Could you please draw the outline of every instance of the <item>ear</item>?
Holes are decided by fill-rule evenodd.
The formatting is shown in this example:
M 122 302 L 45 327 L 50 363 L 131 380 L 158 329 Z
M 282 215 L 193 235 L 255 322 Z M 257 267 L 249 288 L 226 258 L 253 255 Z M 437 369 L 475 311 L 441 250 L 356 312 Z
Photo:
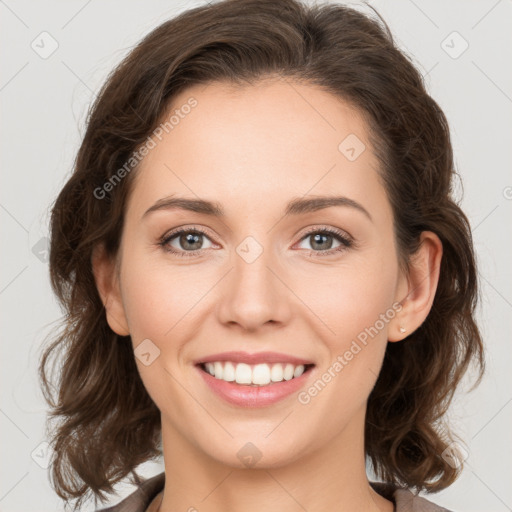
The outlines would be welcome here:
M 390 323 L 388 337 L 389 342 L 400 341 L 416 330 L 426 319 L 431 309 L 437 288 L 440 272 L 440 267 L 443 250 L 442 243 L 436 233 L 425 231 L 421 234 L 419 249 L 411 256 L 408 274 L 402 274 L 397 290 L 397 294 L 395 300 L 401 304 L 402 308 Z
M 120 293 L 118 270 L 115 263 L 108 255 L 102 245 L 98 245 L 94 247 L 91 259 L 92 267 L 93 272 L 97 289 L 105 308 L 107 321 L 111 329 L 119 335 L 124 336 L 129 335 L 129 329 Z

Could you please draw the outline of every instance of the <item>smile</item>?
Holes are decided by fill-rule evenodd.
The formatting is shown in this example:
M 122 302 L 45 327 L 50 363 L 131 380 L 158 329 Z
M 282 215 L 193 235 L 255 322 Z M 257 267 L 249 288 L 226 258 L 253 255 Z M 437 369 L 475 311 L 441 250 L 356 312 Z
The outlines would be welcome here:
M 301 390 L 309 380 L 314 372 L 314 364 L 299 365 L 276 363 L 271 364 L 261 363 L 250 365 L 246 363 L 236 363 L 229 361 L 201 363 L 194 365 L 200 376 L 207 386 L 208 391 L 213 392 L 215 396 L 232 405 L 245 408 L 252 408 L 270 406 Z
M 252 365 L 227 361 L 206 362 L 201 365 L 202 369 L 217 379 L 227 382 L 235 382 L 240 385 L 259 386 L 266 386 L 300 377 L 307 369 L 314 365 L 296 365 L 289 363 L 260 364 Z

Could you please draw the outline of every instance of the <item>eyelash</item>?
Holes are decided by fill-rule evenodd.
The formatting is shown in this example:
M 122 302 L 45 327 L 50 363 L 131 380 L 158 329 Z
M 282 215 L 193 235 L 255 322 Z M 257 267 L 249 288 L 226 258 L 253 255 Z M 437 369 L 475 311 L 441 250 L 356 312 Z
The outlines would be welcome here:
M 342 244 L 338 247 L 322 251 L 309 250 L 309 255 L 316 257 L 322 257 L 329 256 L 338 252 L 342 252 L 354 245 L 354 241 L 348 237 L 341 231 L 334 228 L 314 228 L 303 235 L 300 241 L 301 241 L 314 234 L 327 234 L 331 235 L 338 240 Z M 177 236 L 184 233 L 199 233 L 209 238 L 207 233 L 203 229 L 194 227 L 195 228 L 186 227 L 182 228 L 179 228 L 169 233 L 164 234 L 159 240 L 158 245 L 165 251 L 180 257 L 190 257 L 197 256 L 203 249 L 192 251 L 178 251 L 172 248 L 168 245 L 171 240 Z

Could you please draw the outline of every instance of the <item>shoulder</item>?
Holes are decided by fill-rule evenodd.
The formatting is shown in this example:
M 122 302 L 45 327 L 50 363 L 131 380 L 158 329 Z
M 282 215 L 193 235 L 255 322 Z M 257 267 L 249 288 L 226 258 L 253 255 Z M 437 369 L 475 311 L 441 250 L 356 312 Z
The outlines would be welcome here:
M 386 483 L 375 482 L 371 482 L 371 485 L 375 491 L 391 501 L 395 504 L 395 512 L 451 512 L 451 511 L 438 505 L 423 497 L 418 496 L 406 488 L 398 488 Z
M 395 504 L 395 512 L 452 512 L 447 509 L 437 505 L 429 500 L 413 493 L 409 490 L 405 488 L 397 488 L 389 484 L 376 482 L 370 482 L 375 491 L 391 501 Z M 94 512 L 145 512 L 150 503 L 161 490 L 163 490 L 165 482 L 165 471 L 153 477 L 145 480 L 137 489 L 118 504 L 107 508 L 98 509 Z
M 162 472 L 151 478 L 144 480 L 138 488 L 119 503 L 113 506 L 96 510 L 95 512 L 146 512 L 147 508 L 155 496 L 164 488 L 165 478 L 165 472 Z

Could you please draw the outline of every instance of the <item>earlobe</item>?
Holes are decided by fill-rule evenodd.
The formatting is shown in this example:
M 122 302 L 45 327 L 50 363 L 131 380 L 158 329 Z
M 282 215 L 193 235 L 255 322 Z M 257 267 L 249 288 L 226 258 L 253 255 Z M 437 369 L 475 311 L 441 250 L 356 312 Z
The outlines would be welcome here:
M 419 248 L 410 260 L 408 275 L 403 277 L 402 286 L 397 287 L 399 295 L 396 299 L 403 307 L 390 324 L 388 335 L 388 340 L 392 342 L 402 340 L 420 327 L 427 317 L 432 307 L 438 285 L 443 248 L 439 237 L 433 232 L 426 231 L 421 234 Z
M 91 261 L 93 273 L 97 289 L 105 308 L 107 321 L 111 329 L 119 335 L 124 336 L 129 335 L 129 330 L 121 297 L 118 277 L 116 271 L 115 263 L 108 255 L 102 246 L 96 246 L 93 250 Z

